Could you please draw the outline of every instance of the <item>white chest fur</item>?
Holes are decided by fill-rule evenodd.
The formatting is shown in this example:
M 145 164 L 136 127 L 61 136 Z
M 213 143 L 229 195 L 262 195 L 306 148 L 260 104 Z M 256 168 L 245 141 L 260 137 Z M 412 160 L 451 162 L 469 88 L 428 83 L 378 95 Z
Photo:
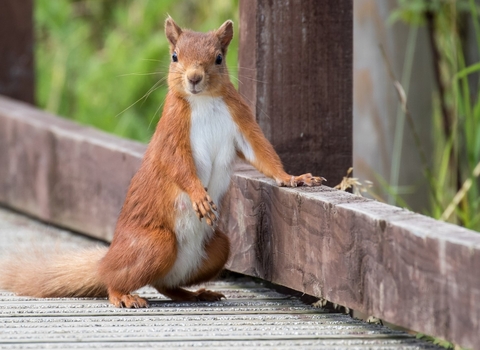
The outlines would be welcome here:
M 191 109 L 191 120 L 190 139 L 193 156 L 198 176 L 214 202 L 219 207 L 221 199 L 228 188 L 230 180 L 237 148 L 249 159 L 253 157 L 252 148 L 239 131 L 223 99 L 204 96 L 192 96 L 188 99 Z M 186 193 L 181 193 L 176 201 L 176 215 L 175 230 L 178 246 L 177 259 L 172 269 L 163 280 L 162 283 L 168 286 L 177 286 L 187 282 L 190 276 L 198 269 L 205 254 L 204 245 L 213 233 L 213 229 L 206 224 L 204 220 L 200 221 L 194 213 L 190 199 Z
M 236 140 L 239 136 L 238 128 L 233 120 L 226 104 L 221 98 L 216 98 L 201 96 L 195 97 L 189 99 L 192 113 L 190 136 L 191 146 L 198 176 L 214 201 L 218 202 L 220 198 L 228 188 L 233 162 L 236 156 Z

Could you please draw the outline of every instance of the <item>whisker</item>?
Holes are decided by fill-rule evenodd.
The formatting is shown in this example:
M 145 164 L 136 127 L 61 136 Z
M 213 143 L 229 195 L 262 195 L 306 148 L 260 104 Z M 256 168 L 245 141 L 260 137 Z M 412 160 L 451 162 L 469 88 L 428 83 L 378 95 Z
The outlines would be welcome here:
M 152 92 L 160 87 L 158 84 L 162 82 L 163 82 L 164 79 L 161 79 L 155 83 L 152 88 L 149 89 L 143 96 L 138 99 L 133 103 L 123 110 L 116 115 L 115 116 L 114 118 L 116 118 L 123 113 L 131 108 L 140 101 L 145 98 L 146 100 L 151 93 Z
M 142 105 L 143 105 L 153 91 L 157 90 L 166 79 L 168 77 L 164 77 L 156 82 L 147 92 L 144 96 L 144 101 L 143 99 Z
M 241 84 L 243 83 L 237 78 L 237 77 L 233 75 L 229 75 L 230 78 L 235 79 L 236 79 L 237 82 Z
M 253 70 L 257 70 L 257 68 L 251 68 L 240 66 L 236 65 L 238 66 L 227 67 L 230 69 L 235 69 L 239 70 L 237 69 Z
M 219 75 L 230 76 L 232 78 L 238 79 L 237 80 L 237 81 L 242 83 L 243 82 L 239 79 L 248 79 L 248 80 L 264 84 L 268 84 L 268 82 L 260 80 L 246 76 L 241 76 L 237 77 L 231 74 L 221 73 L 219 73 Z
M 255 106 L 256 110 L 260 111 L 260 113 L 264 115 L 266 118 L 270 120 L 270 118 L 268 114 L 262 109 L 258 107 L 258 105 Z M 251 104 L 253 105 L 253 102 L 243 94 L 239 92 L 241 96 Z
M 254 78 L 243 76 L 242 76 L 238 79 L 242 78 L 240 79 L 247 79 L 251 81 L 256 82 L 263 84 L 268 84 L 268 82 L 266 81 L 259 80 Z
M 146 61 L 160 62 L 164 62 L 164 60 L 152 59 L 148 58 L 144 58 L 139 60 Z
M 165 102 L 165 99 L 159 106 L 156 110 L 153 115 L 150 119 L 149 125 L 148 125 L 147 129 L 150 129 L 151 126 L 155 117 L 159 111 L 163 106 Z
M 117 77 L 132 76 L 144 76 L 151 75 L 162 74 L 166 74 L 169 72 L 156 71 L 158 72 L 141 73 L 129 73 L 125 74 L 117 75 Z

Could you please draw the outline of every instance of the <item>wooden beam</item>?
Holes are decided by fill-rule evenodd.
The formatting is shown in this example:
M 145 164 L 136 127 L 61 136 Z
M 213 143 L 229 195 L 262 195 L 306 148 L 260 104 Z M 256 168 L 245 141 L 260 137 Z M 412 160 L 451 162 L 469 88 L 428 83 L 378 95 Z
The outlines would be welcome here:
M 221 226 L 232 240 L 232 255 L 227 267 L 231 270 L 262 278 L 379 317 L 389 322 L 424 333 L 441 337 L 467 347 L 477 347 L 480 330 L 480 279 L 477 274 L 480 263 L 480 234 L 401 209 L 325 187 L 288 189 L 278 187 L 248 166 L 239 165 L 233 178 L 228 198 L 224 201 Z M 114 226 L 130 179 L 138 167 L 146 146 L 135 142 L 121 139 L 53 116 L 15 101 L 0 96 L 0 203 L 52 223 L 107 240 L 111 239 Z
M 1 2 L 0 19 L 0 61 L 0 93 L 7 96 L 30 103 L 34 104 L 34 58 L 33 19 L 33 4 L 32 0 L 4 0 Z
M 228 268 L 234 271 L 262 278 L 308 294 L 314 295 L 416 331 L 440 337 L 470 347 L 477 343 L 480 330 L 480 279 L 477 272 L 480 266 L 480 234 L 457 226 L 445 223 L 402 209 L 325 187 L 288 189 L 278 188 L 249 167 L 245 166 L 237 169 L 224 210 L 229 213 L 222 218 L 222 229 L 228 233 L 234 247 Z
M 89 127 L 82 126 L 33 108 L 28 105 L 0 96 L 0 203 L 46 221 L 105 240 L 110 240 L 131 178 L 138 168 L 146 146 L 137 142 L 121 139 Z
M 326 177 L 329 184 L 337 185 L 352 165 L 352 107 L 353 7 L 352 0 L 259 1 L 255 0 L 241 0 L 240 5 L 239 90 L 250 103 L 264 132 L 279 154 L 288 173 L 312 172 Z

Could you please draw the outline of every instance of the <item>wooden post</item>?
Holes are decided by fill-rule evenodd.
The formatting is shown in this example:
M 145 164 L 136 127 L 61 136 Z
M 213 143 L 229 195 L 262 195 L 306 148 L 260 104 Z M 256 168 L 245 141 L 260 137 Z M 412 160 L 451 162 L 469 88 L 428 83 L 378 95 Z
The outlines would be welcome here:
M 1 0 L 0 21 L 0 94 L 30 103 L 34 104 L 34 67 L 33 52 L 34 48 L 33 29 L 33 5 L 32 0 Z
M 315 0 L 273 1 L 241 0 L 240 5 L 240 16 L 239 89 L 249 102 L 264 132 L 279 154 L 288 172 L 295 173 L 311 172 L 326 177 L 330 186 L 337 185 L 352 164 L 352 95 L 353 5 L 352 0 Z

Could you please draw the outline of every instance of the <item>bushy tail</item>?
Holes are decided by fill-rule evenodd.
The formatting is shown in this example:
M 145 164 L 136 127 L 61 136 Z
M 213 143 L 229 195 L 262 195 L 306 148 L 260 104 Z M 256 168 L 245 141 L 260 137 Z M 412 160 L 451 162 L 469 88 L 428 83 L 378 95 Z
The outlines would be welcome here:
M 49 252 L 36 250 L 12 254 L 0 262 L 0 289 L 12 291 L 20 295 L 39 297 L 102 297 L 107 296 L 107 289 L 100 279 L 98 273 L 98 264 L 107 251 L 106 246 L 75 251 L 55 251 Z

